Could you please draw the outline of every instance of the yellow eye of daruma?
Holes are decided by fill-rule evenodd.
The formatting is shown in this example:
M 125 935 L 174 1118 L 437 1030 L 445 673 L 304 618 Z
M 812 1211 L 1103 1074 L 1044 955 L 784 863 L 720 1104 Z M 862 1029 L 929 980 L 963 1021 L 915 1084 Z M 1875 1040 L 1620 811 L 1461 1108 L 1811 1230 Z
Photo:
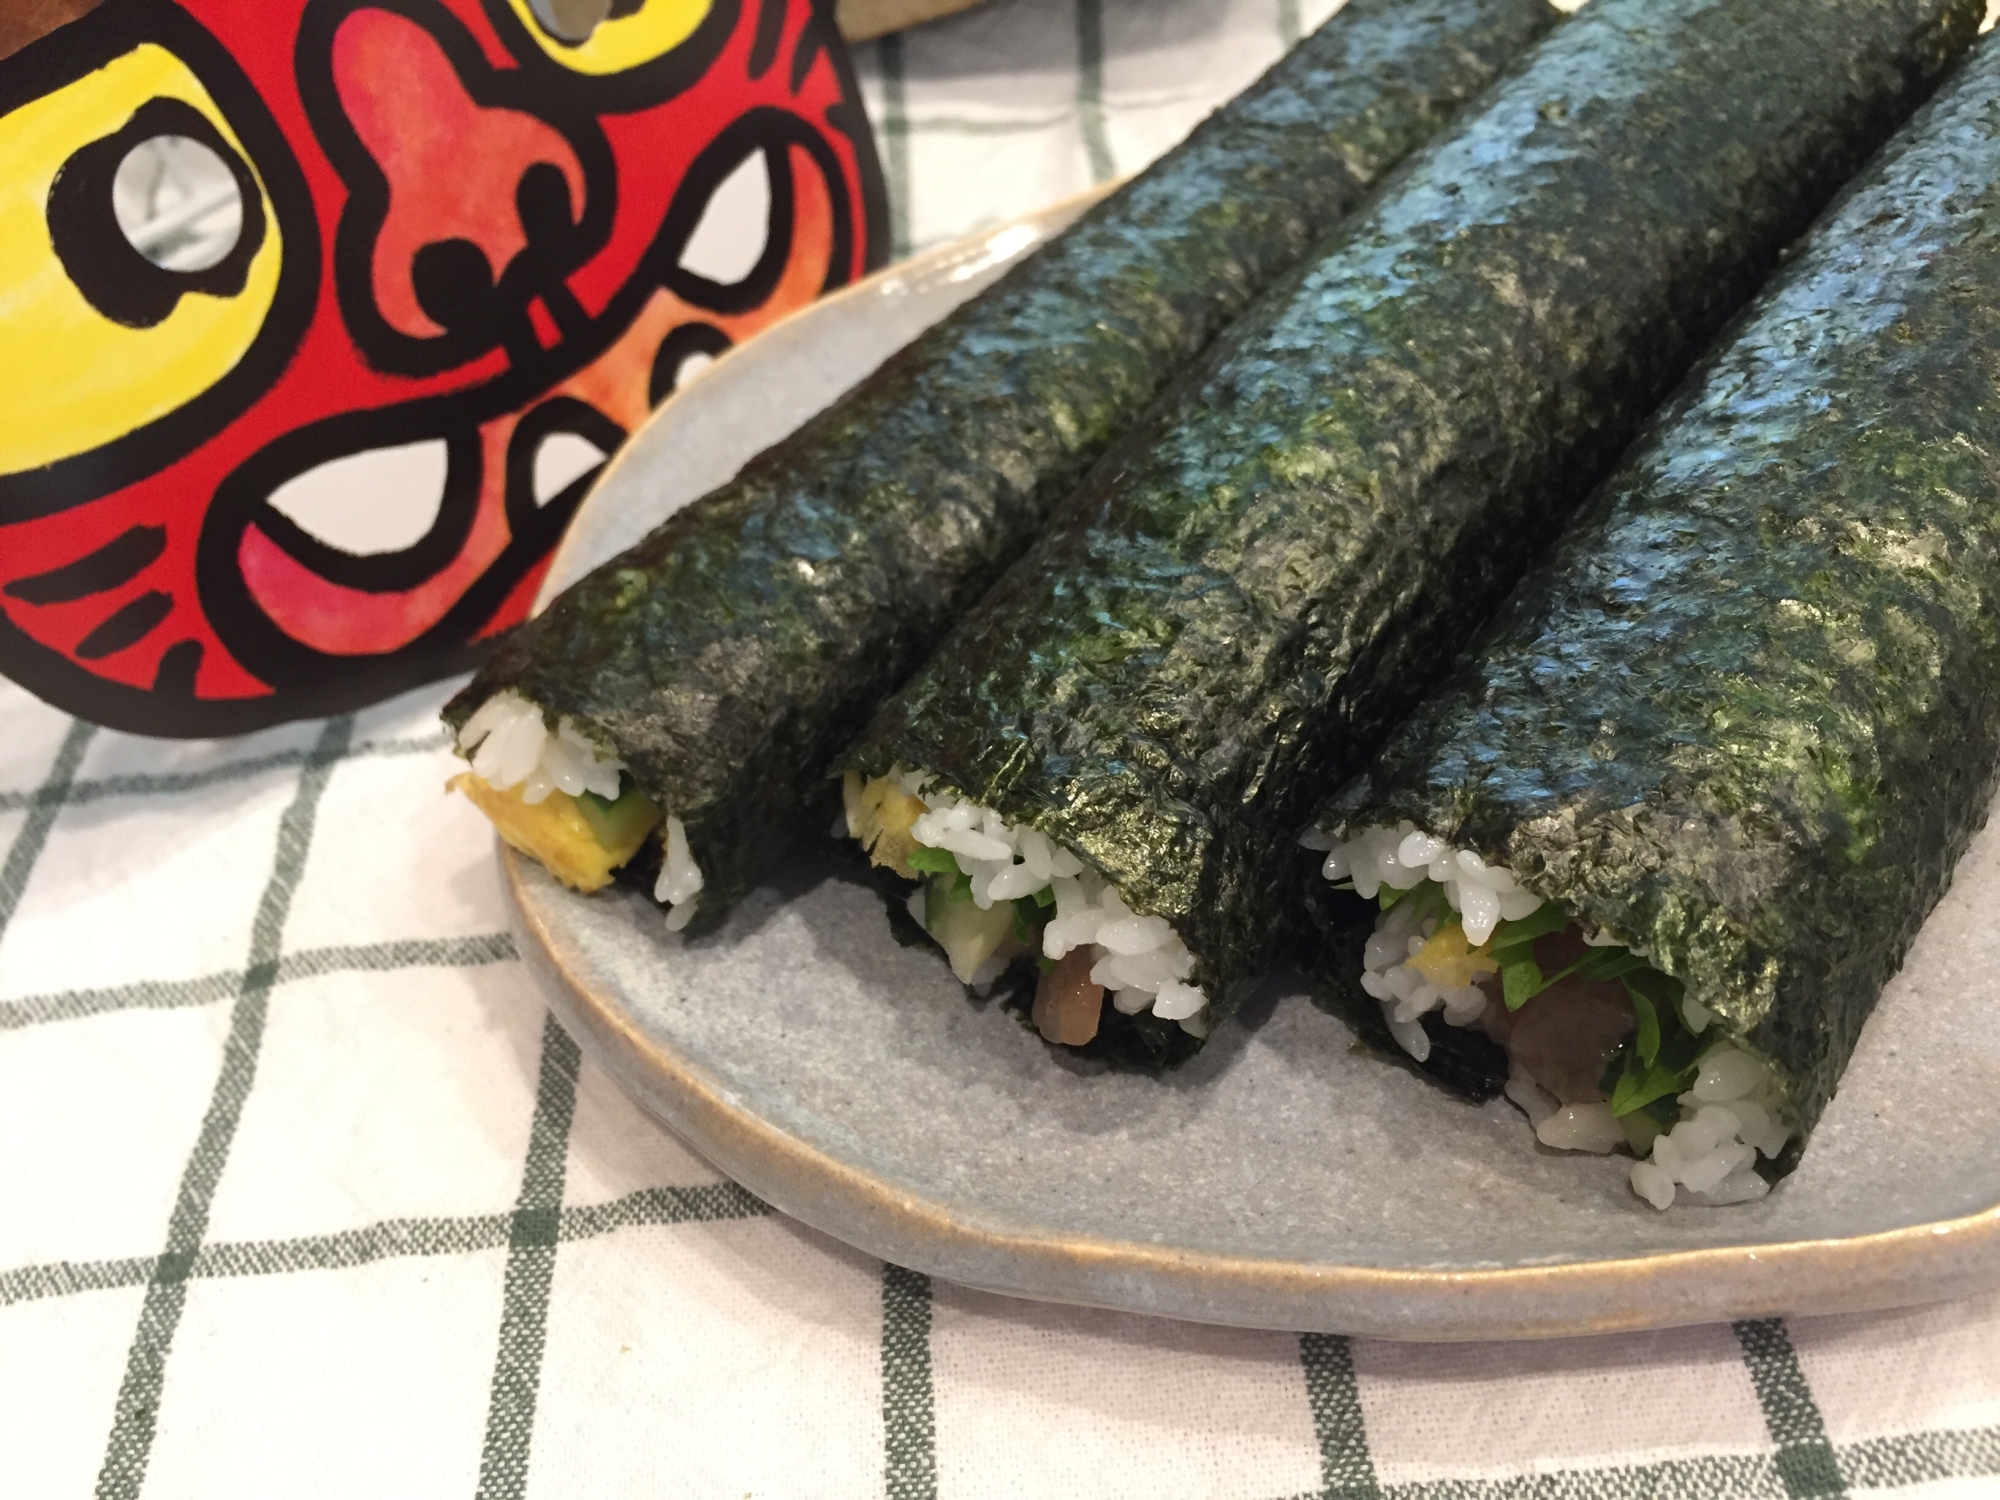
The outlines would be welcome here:
M 549 57 L 578 72 L 595 75 L 617 74 L 664 56 L 685 42 L 708 16 L 714 0 L 594 0 L 509 0 L 522 25 Z M 587 20 L 600 11 L 604 14 L 581 40 L 571 40 L 559 33 L 554 19 L 581 12 Z
M 242 144 L 192 70 L 169 50 L 147 42 L 72 83 L 0 116 L 0 317 L 11 353 L 0 365 L 0 476 L 16 474 L 92 450 L 175 411 L 229 373 L 255 341 L 275 297 L 283 253 L 275 214 Z M 109 194 L 123 135 L 148 136 L 152 118 L 165 122 L 160 133 L 201 133 L 196 143 L 214 157 L 231 156 L 257 200 L 241 202 L 240 254 L 183 273 L 153 266 L 131 245 L 109 239 L 121 232 Z

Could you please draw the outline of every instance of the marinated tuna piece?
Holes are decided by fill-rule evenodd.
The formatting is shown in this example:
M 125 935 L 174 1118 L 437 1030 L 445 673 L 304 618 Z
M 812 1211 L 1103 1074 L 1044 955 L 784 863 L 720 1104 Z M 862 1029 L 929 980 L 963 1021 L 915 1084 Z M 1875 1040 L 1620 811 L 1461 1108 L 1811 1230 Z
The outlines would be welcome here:
M 1105 986 L 1092 978 L 1093 956 L 1087 948 L 1076 948 L 1048 969 L 1039 982 L 1032 1007 L 1032 1019 L 1043 1037 L 1050 1042 L 1073 1046 L 1087 1045 L 1097 1034 Z
M 1533 939 L 1532 952 L 1542 974 L 1566 973 L 1512 1010 L 1505 1005 L 1498 974 L 1481 986 L 1490 995 L 1480 1025 L 1537 1084 L 1563 1104 L 1605 1102 L 1601 1083 L 1606 1071 L 1636 1030 L 1634 1001 L 1621 980 L 1588 980 L 1572 971 L 1592 952 L 1574 926 Z

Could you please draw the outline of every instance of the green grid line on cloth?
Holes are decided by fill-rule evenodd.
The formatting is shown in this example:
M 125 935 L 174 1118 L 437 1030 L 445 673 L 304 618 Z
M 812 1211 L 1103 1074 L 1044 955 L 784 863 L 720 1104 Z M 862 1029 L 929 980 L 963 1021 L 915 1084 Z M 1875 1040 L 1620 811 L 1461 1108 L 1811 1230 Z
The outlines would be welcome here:
M 1027 115 L 1005 120 L 990 120 L 929 114 L 922 122 L 922 133 L 971 136 L 1001 136 L 1035 134 L 1062 124 L 1074 117 L 1074 111 L 1067 109 L 1040 115 Z M 903 133 L 907 138 L 908 128 Z
M 1974 1429 L 1938 1430 L 1874 1439 L 1836 1449 L 1839 1468 L 1857 1490 L 1886 1490 L 1958 1479 L 2000 1478 L 2000 1425 Z
M 772 1213 L 768 1205 L 734 1182 L 727 1181 L 692 1187 L 661 1187 L 642 1189 L 605 1204 L 562 1208 L 557 1237 L 564 1243 L 592 1238 L 628 1227 L 712 1223 L 764 1217 Z
M 1391 1484 L 1381 1487 L 1382 1500 L 1713 1500 L 1780 1500 L 1793 1493 L 1772 1455 L 1718 1455 L 1629 1466 L 1560 1470 L 1488 1480 L 1456 1479 Z M 1862 1442 L 1829 1450 L 1858 1490 L 1889 1490 L 1945 1480 L 2000 1478 L 2000 1426 L 1974 1429 L 1936 1430 Z
M 934 1380 L 930 1345 L 932 1330 L 932 1291 L 929 1277 L 885 1262 L 882 1283 L 881 1381 L 885 1450 L 885 1477 L 888 1500 L 934 1500 L 938 1493 Z
M 497 933 L 438 939 L 399 939 L 374 944 L 338 945 L 304 950 L 280 958 L 272 982 L 275 988 L 302 979 L 357 972 L 383 972 L 406 968 L 473 967 L 511 960 L 517 956 L 511 934 Z M 238 993 L 245 979 L 245 971 L 225 971 L 184 980 L 142 981 L 127 985 L 56 992 L 0 1002 L 0 1032 L 53 1022 L 81 1019 L 129 1009 L 177 1009 L 209 1005 Z
M 1309 1333 L 1300 1336 L 1300 1353 L 1315 1435 L 1321 1455 L 1323 1494 L 1327 1500 L 1378 1500 L 1380 1490 L 1370 1452 L 1350 1342 L 1342 1336 Z
M 358 1229 L 288 1239 L 218 1242 L 202 1246 L 186 1269 L 188 1280 L 281 1275 L 302 1271 L 347 1268 L 394 1259 L 455 1256 L 509 1246 L 516 1225 L 512 1212 L 482 1215 L 384 1220 Z M 626 1228 L 651 1225 L 691 1225 L 767 1217 L 773 1210 L 737 1184 L 727 1181 L 690 1187 L 641 1189 L 602 1204 L 563 1207 L 557 1219 L 556 1239 L 563 1244 L 593 1239 Z M 0 1306 L 146 1284 L 160 1262 L 157 1256 L 90 1262 L 64 1262 L 0 1271 Z
M 1845 1489 L 1819 1406 L 1815 1400 L 1784 1325 L 1780 1318 L 1737 1322 L 1734 1327 L 1773 1440 L 1777 1444 L 1776 1465 L 1792 1500 L 1845 1495 Z
M 1094 183 L 1105 182 L 1115 175 L 1115 165 L 1107 131 L 1103 99 L 1104 73 L 1104 20 L 1100 0 L 1076 0 L 1075 21 L 1078 61 L 1078 114 L 1091 178 Z
M 551 1290 L 557 1253 L 567 1145 L 574 1113 L 581 1056 L 576 1045 L 551 1014 L 545 1022 L 535 1107 L 519 1199 L 511 1220 L 499 1338 L 477 1487 L 478 1500 L 515 1500 L 525 1491 Z
M 31 1266 L 0 1272 L 0 1306 L 144 1284 L 154 1273 L 160 1257 L 149 1256 L 80 1263 L 60 1262 L 50 1265 Z
M 18 909 L 32 871 L 46 844 L 56 819 L 73 786 L 75 774 L 95 732 L 94 727 L 77 720 L 66 733 L 47 777 L 33 795 L 33 804 L 0 869 L 0 934 L 4 934 Z
M 131 1500 L 142 1486 L 155 1433 L 166 1362 L 186 1299 L 187 1272 L 201 1244 L 214 1194 L 252 1083 L 280 955 L 283 930 L 311 842 L 318 803 L 353 734 L 353 716 L 327 720 L 305 761 L 294 798 L 280 819 L 273 869 L 253 920 L 249 961 L 234 1009 L 222 1067 L 197 1142 L 186 1167 L 170 1220 L 166 1245 L 148 1281 L 97 1484 L 99 1500 Z
M 199 772 L 132 774 L 80 780 L 60 787 L 49 785 L 30 791 L 0 792 L 0 813 L 27 808 L 75 806 L 116 798 L 152 796 L 187 792 L 249 779 L 267 772 L 305 765 L 311 750 L 302 747 L 229 762 Z M 449 738 L 441 733 L 356 744 L 345 757 L 396 756 L 427 753 L 444 748 Z M 95 728 L 79 721 L 72 734 L 80 733 L 78 757 Z
M 1772 1460 L 1767 1455 L 1716 1455 L 1639 1465 L 1553 1471 L 1495 1479 L 1453 1479 L 1394 1484 L 1383 1487 L 1383 1500 L 1782 1500 L 1785 1491 Z
M 881 76 L 883 107 L 875 128 L 883 145 L 885 174 L 890 213 L 891 259 L 899 261 L 910 256 L 912 246 L 910 210 L 911 196 L 910 129 L 904 86 L 903 36 L 899 31 L 882 37 L 875 46 Z

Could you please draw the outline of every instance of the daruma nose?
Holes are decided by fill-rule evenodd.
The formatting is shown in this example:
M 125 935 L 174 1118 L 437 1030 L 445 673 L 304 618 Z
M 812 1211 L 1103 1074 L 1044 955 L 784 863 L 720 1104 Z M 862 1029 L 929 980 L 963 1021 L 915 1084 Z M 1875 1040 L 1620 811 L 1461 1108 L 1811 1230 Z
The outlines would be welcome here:
M 378 316 L 399 334 L 418 340 L 450 335 L 482 347 L 527 328 L 526 301 L 540 294 L 561 323 L 576 312 L 559 279 L 572 262 L 567 248 L 585 208 L 585 174 L 576 152 L 560 131 L 532 113 L 491 103 L 493 75 L 475 55 L 461 59 L 466 75 L 429 30 L 398 14 L 364 7 L 341 21 L 332 46 L 333 81 L 348 120 L 387 184 L 386 208 L 372 247 L 369 282 Z

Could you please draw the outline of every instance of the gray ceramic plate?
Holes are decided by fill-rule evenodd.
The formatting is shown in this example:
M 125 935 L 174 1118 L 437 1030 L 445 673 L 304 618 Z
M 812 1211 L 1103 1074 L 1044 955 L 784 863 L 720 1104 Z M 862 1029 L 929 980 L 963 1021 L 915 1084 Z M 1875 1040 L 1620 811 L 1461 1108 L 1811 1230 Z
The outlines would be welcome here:
M 1626 1161 L 1547 1152 L 1507 1103 L 1469 1108 L 1357 1047 L 1345 1028 L 1278 983 L 1184 1070 L 1162 1079 L 1107 1074 L 1055 1054 L 998 1007 L 972 1004 L 934 957 L 895 945 L 875 894 L 837 869 L 798 869 L 753 896 L 716 938 L 684 944 L 642 898 L 571 895 L 531 863 L 505 855 L 522 947 L 571 1031 L 632 1095 L 733 1177 L 783 1211 L 884 1258 L 983 1289 L 1224 1323 L 1413 1338 L 1495 1338 L 1655 1326 L 1770 1313 L 1860 1309 L 1958 1295 L 2000 1283 L 2000 1007 L 1992 999 L 2000 952 L 2000 830 L 1978 840 L 1882 1004 L 1800 1170 L 1762 1203 L 1656 1214 L 1628 1192 Z M 817 305 L 724 359 L 635 436 L 586 503 L 551 575 L 554 588 L 607 557 L 821 406 L 1077 211 L 1072 205 L 911 264 Z

